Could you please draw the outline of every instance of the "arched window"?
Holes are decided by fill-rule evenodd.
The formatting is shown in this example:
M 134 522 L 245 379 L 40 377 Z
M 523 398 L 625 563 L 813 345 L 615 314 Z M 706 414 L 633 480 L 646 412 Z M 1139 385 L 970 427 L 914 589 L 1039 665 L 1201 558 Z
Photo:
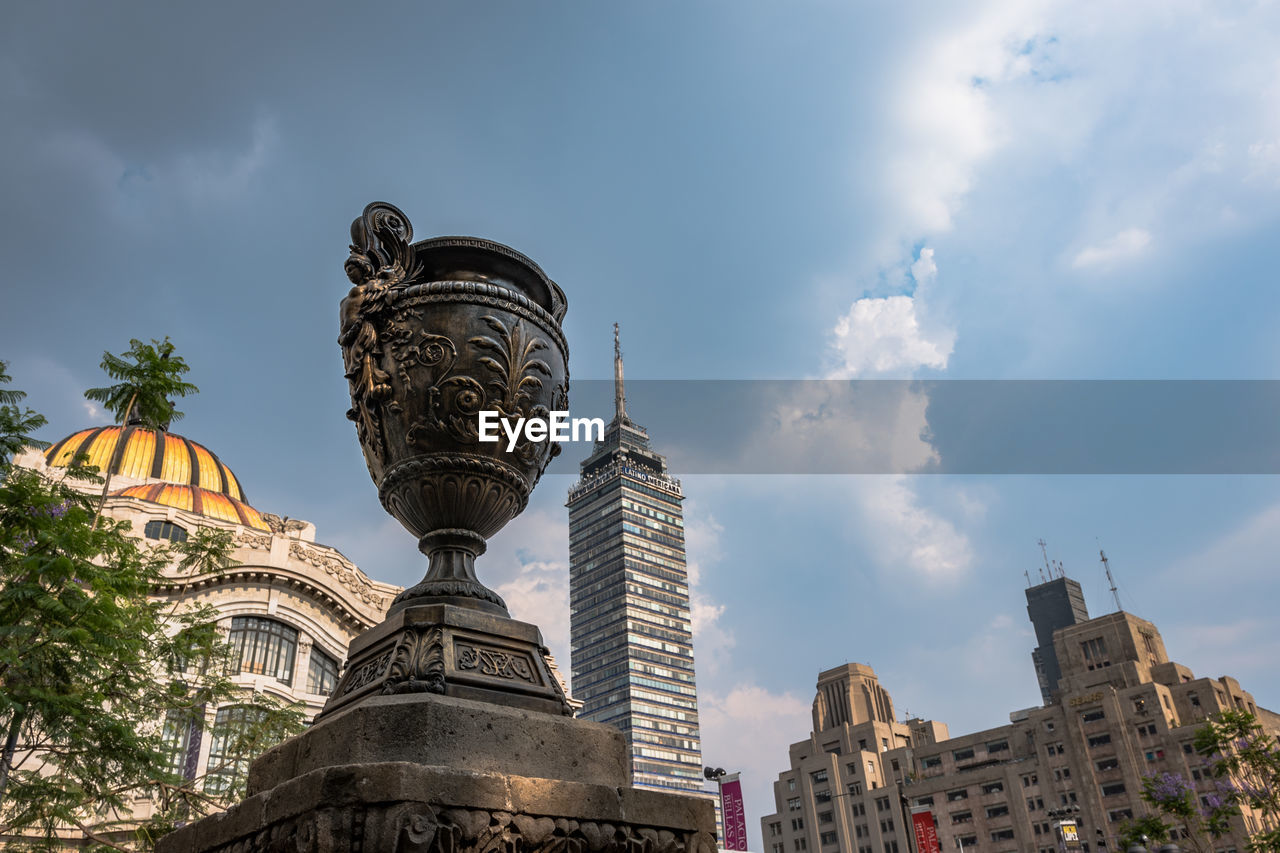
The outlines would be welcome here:
M 251 757 L 254 726 L 264 718 L 265 710 L 245 706 L 230 706 L 218 710 L 215 719 L 204 785 L 205 792 L 215 795 L 225 795 L 231 792 L 245 779 Z
M 188 536 L 186 529 L 172 522 L 165 520 L 153 520 L 146 523 L 144 530 L 145 538 L 160 540 L 168 540 L 178 542 L 183 542 L 187 540 Z
M 336 687 L 338 678 L 338 662 L 321 650 L 313 646 L 311 650 L 307 682 L 307 693 L 330 696 Z
M 200 723 L 199 719 L 171 708 L 167 713 L 162 728 L 162 739 L 168 760 L 167 768 L 170 773 L 191 780 L 195 775 L 195 760 L 198 756 Z
M 233 617 L 229 641 L 233 649 L 232 661 L 238 661 L 238 671 L 233 662 L 233 671 L 272 676 L 285 685 L 292 685 L 294 662 L 297 650 L 298 630 L 275 620 L 251 616 Z

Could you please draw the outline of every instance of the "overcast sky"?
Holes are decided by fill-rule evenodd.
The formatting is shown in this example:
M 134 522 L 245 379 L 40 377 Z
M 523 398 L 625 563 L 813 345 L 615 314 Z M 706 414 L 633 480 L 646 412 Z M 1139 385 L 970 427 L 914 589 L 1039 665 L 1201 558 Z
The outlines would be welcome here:
M 418 236 L 473 234 L 505 242 L 534 258 L 566 291 L 574 379 L 609 378 L 612 322 L 621 321 L 628 377 L 652 379 L 952 378 L 1011 379 L 1267 379 L 1280 377 L 1280 8 L 1273 2 L 770 3 L 585 3 L 267 4 L 8 3 L 0 45 L 0 181 L 4 203 L 0 354 L 55 438 L 106 419 L 80 395 L 102 381 L 97 362 L 132 338 L 172 337 L 201 390 L 174 429 L 206 444 L 236 471 L 256 508 L 315 521 L 319 535 L 378 579 L 408 585 L 425 569 L 411 537 L 382 511 L 356 445 L 336 337 L 349 223 L 370 200 L 392 201 L 411 217 Z M 1039 537 L 1084 585 L 1093 615 L 1114 608 L 1096 553 L 1111 556 L 1124 607 L 1158 624 L 1172 656 L 1203 676 L 1235 675 L 1262 705 L 1278 709 L 1280 488 L 1274 476 L 693 476 L 684 478 L 705 760 L 743 773 L 753 845 L 788 743 L 806 737 L 816 673 L 849 660 L 872 664 L 902 712 L 948 721 L 954 734 L 1000 724 L 1038 699 L 1023 589 L 1041 561 Z M 523 618 L 538 622 L 567 670 L 567 475 L 545 477 L 527 512 L 497 537 L 478 569 Z M 918 440 L 928 431 L 923 407 L 902 411 Z M 682 436 L 655 433 L 658 450 Z

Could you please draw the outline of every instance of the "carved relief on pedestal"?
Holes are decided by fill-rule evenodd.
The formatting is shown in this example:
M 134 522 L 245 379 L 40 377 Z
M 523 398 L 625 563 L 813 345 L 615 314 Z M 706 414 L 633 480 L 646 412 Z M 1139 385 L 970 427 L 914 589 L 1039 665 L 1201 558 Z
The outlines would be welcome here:
M 459 643 L 455 643 L 456 666 L 459 671 L 474 670 L 483 675 L 507 679 L 522 679 L 531 683 L 538 683 L 532 663 L 526 655 L 508 650 Z
M 364 663 L 349 672 L 338 694 L 343 695 L 354 692 L 368 685 L 381 678 L 386 674 L 392 658 L 392 652 L 387 652 L 374 659 Z
M 359 851 L 386 853 L 716 853 L 715 839 L 708 832 L 674 831 L 664 828 L 467 808 L 434 808 L 424 803 L 398 803 L 387 806 L 351 806 L 326 809 L 283 821 L 230 844 L 223 845 L 210 853 L 355 853 Z
M 382 693 L 400 693 L 427 692 L 441 694 L 445 691 L 444 636 L 441 628 L 435 626 L 424 629 L 409 629 L 402 632 L 397 640 L 387 678 L 382 689 Z

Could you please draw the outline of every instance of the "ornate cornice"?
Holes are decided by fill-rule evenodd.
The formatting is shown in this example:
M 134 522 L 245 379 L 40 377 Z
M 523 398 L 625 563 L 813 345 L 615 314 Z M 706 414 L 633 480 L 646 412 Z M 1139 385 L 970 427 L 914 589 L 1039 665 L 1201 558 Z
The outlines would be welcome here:
M 391 600 L 379 593 L 354 565 L 330 553 L 326 553 L 298 542 L 292 542 L 288 551 L 291 556 L 308 564 L 322 569 L 360 600 L 379 611 L 385 611 Z

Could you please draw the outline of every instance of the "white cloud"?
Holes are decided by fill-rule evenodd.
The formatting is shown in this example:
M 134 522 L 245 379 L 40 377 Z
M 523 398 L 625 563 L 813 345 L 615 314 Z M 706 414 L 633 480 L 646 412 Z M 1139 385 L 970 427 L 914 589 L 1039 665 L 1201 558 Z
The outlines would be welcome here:
M 550 482 L 532 498 L 540 505 L 531 505 L 490 541 L 488 551 L 477 562 L 477 572 L 481 580 L 502 596 L 514 618 L 537 625 L 567 681 L 570 675 L 568 533 L 567 515 L 556 505 L 561 496 Z
M 1006 115 L 1001 112 L 990 89 L 1033 72 L 1033 57 L 1024 47 L 1036 33 L 1039 10 L 1044 4 L 1030 0 L 1007 2 L 1000 0 L 967 15 L 963 25 L 947 27 L 917 40 L 914 47 L 905 51 L 891 110 L 885 117 L 886 143 L 883 193 L 890 213 L 881 244 L 890 251 L 920 235 L 938 234 L 952 229 L 957 209 L 975 184 L 977 170 L 1010 136 Z
M 791 693 L 774 693 L 751 682 L 742 682 L 722 694 L 702 690 L 698 699 L 704 764 L 723 767 L 730 772 L 740 772 L 748 821 L 748 839 L 755 850 L 760 837 L 759 816 L 774 812 L 772 785 L 779 773 L 788 768 L 788 751 L 791 743 L 805 738 L 811 727 L 811 704 Z
M 865 298 L 855 301 L 847 314 L 838 321 L 833 331 L 839 363 L 831 373 L 831 378 L 848 378 L 894 374 L 909 375 L 921 367 L 944 369 L 954 346 L 955 336 L 953 331 L 939 330 L 931 336 L 922 331 L 915 298 L 899 295 L 879 298 Z
M 865 382 L 850 386 L 839 382 L 812 381 L 785 386 L 762 412 L 751 435 L 744 442 L 740 457 L 745 471 L 753 460 L 767 459 L 774 470 L 802 473 L 886 473 L 918 471 L 937 461 L 937 453 L 926 438 L 928 397 L 918 388 L 906 382 Z
M 868 544 L 881 563 L 896 570 L 904 569 L 926 580 L 950 583 L 967 576 L 973 564 L 973 549 L 967 536 L 950 521 L 922 504 L 920 496 L 907 476 L 858 477 L 853 490 L 853 498 L 866 532 Z
M 726 610 L 725 605 L 717 603 L 704 591 L 703 578 L 706 568 L 719 562 L 724 554 L 719 541 L 724 529 L 711 514 L 703 514 L 697 501 L 688 501 L 685 506 L 685 529 L 694 653 L 696 669 L 700 675 L 713 675 L 722 670 L 729 661 L 729 653 L 736 643 L 732 630 L 720 621 Z
M 921 250 L 917 259 L 910 267 L 911 276 L 917 284 L 917 288 L 926 287 L 936 279 L 937 271 L 937 265 L 934 259 L 934 249 L 926 247 Z
M 1140 228 L 1128 228 L 1095 245 L 1086 247 L 1075 255 L 1072 261 L 1072 266 L 1078 269 L 1094 267 L 1106 267 L 1135 258 L 1146 251 L 1151 242 L 1151 235 L 1147 230 Z
M 556 658 L 557 664 L 568 681 L 570 676 L 569 611 L 569 573 L 567 564 L 553 561 L 532 561 L 520 565 L 517 576 L 495 588 L 506 602 L 513 618 L 538 625 L 542 632 L 544 642 Z

